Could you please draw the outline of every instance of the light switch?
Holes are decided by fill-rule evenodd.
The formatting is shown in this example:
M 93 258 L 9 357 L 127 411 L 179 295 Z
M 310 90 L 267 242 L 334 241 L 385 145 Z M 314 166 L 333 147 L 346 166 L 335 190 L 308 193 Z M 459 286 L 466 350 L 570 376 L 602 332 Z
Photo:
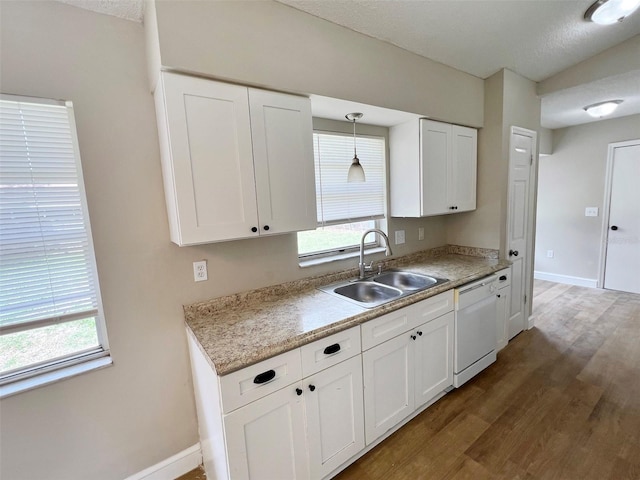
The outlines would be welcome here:
M 424 227 L 419 227 L 418 230 L 418 240 L 424 240 Z
M 598 207 L 586 207 L 585 210 L 585 216 L 590 217 L 597 217 L 598 215 Z

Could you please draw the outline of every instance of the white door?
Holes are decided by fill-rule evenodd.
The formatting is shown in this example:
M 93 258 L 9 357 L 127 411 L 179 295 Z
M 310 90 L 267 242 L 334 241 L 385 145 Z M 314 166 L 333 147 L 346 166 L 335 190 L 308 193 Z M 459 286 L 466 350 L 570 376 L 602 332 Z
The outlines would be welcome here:
M 309 478 L 303 402 L 303 395 L 298 395 L 296 391 L 302 385 L 291 385 L 264 397 L 234 411 L 224 417 L 224 425 L 230 476 L 233 480 L 266 479 L 284 480 Z
M 363 353 L 362 357 L 363 361 L 365 421 L 366 444 L 370 444 L 414 411 L 414 342 L 411 338 L 412 333 L 408 332 L 398 336 Z
M 171 238 L 182 246 L 258 235 L 250 230 L 257 226 L 257 211 L 247 88 L 199 78 L 163 72 L 164 102 L 158 107 L 166 109 L 166 119 L 169 135 L 167 148 L 171 153 L 171 163 L 162 166 L 166 184 L 169 178 L 173 177 L 173 191 L 166 194 L 176 196 L 168 205 L 175 201 L 179 238 Z
M 611 181 L 606 249 L 604 288 L 635 293 L 640 293 L 640 190 L 638 186 L 640 179 L 640 141 L 622 143 L 610 146 L 610 177 Z
M 508 257 L 512 262 L 511 299 L 509 307 L 508 329 L 508 339 L 512 338 L 526 328 L 528 320 L 528 313 L 525 305 L 526 301 L 527 282 L 529 259 L 529 222 L 530 180 L 537 133 L 513 127 L 510 140 L 508 207 L 507 234 L 507 251 Z
M 416 400 L 415 407 L 417 408 L 423 405 L 440 393 L 446 388 L 453 385 L 453 349 L 454 327 L 454 313 L 450 312 L 418 327 L 415 332 L 416 337 L 415 344 L 415 369 L 416 379 L 415 392 Z
M 304 380 L 305 409 L 307 418 L 307 432 L 311 478 L 323 478 L 364 448 L 364 423 L 362 374 L 361 355 L 356 356 L 324 370 Z
M 251 124 L 260 235 L 315 229 L 317 225 L 314 158 L 313 153 L 313 132 L 310 100 L 307 98 L 260 90 L 249 89 L 249 100 L 251 115 Z

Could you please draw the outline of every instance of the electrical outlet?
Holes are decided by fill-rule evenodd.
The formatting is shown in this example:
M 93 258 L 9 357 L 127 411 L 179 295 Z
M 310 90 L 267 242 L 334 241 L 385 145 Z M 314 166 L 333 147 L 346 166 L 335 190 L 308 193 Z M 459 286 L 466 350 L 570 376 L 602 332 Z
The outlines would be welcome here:
M 586 207 L 585 210 L 585 216 L 590 217 L 597 217 L 598 215 L 598 207 Z
M 419 227 L 418 230 L 418 240 L 424 240 L 424 229 L 423 227 Z
M 552 250 L 547 250 L 547 258 L 554 258 L 554 251 Z
M 203 260 L 201 261 L 193 262 L 194 280 L 196 282 L 204 281 L 208 280 L 207 261 Z
M 404 244 L 405 242 L 405 230 L 398 230 L 396 231 L 395 232 L 395 244 L 397 245 Z

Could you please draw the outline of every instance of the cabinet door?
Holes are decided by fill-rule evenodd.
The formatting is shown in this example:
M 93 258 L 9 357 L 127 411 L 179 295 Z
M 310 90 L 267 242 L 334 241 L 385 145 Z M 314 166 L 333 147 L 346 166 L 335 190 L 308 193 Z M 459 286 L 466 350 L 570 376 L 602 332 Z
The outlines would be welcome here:
M 449 205 L 454 207 L 454 212 L 468 211 L 476 208 L 477 130 L 470 128 L 453 125 L 451 139 L 451 158 L 449 166 L 447 192 Z
M 414 411 L 414 342 L 410 333 L 405 333 L 373 348 L 363 353 L 363 360 L 365 419 L 365 435 L 367 446 Z
M 275 392 L 232 412 L 224 417 L 224 425 L 230 476 L 233 480 L 264 479 L 276 479 L 281 480 L 309 478 L 304 420 L 303 395 L 297 395 L 294 385 Z
M 364 448 L 364 423 L 361 355 L 352 358 L 320 372 L 304 380 L 304 395 L 307 420 L 307 432 L 311 478 L 322 478 L 359 452 Z
M 451 156 L 451 137 L 452 125 L 448 124 L 421 119 L 420 140 L 421 168 L 421 210 L 423 216 L 442 214 L 451 212 L 447 194 L 448 160 Z
M 453 384 L 453 363 L 454 313 L 450 312 L 418 327 L 415 333 L 416 338 L 415 342 L 416 408 L 424 404 Z
M 171 228 L 171 240 L 180 245 L 189 245 L 258 235 L 250 230 L 257 225 L 257 211 L 247 88 L 165 72 L 162 76 L 162 85 L 156 93 L 160 136 L 165 137 L 162 142 L 163 172 Z
M 498 290 L 496 326 L 496 330 L 497 350 L 500 350 L 507 345 L 507 329 L 510 301 L 510 286 L 506 286 Z
M 259 90 L 249 89 L 250 110 L 259 222 L 260 235 L 315 229 L 317 225 L 317 220 L 313 149 L 313 132 L 310 100 L 306 98 Z

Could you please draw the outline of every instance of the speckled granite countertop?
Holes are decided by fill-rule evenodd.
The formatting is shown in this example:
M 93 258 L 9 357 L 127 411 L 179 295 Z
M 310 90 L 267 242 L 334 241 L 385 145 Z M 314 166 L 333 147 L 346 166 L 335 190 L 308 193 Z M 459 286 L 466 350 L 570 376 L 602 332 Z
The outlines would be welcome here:
M 447 283 L 388 303 L 374 308 L 367 309 L 319 290 L 315 287 L 357 277 L 357 269 L 334 274 L 320 276 L 214 299 L 184 307 L 186 325 L 194 336 L 203 352 L 218 375 L 224 375 L 318 339 L 351 327 L 495 272 L 510 265 L 510 261 L 498 260 L 496 251 L 452 246 L 445 246 L 383 262 L 386 268 L 398 268 L 448 279 Z

